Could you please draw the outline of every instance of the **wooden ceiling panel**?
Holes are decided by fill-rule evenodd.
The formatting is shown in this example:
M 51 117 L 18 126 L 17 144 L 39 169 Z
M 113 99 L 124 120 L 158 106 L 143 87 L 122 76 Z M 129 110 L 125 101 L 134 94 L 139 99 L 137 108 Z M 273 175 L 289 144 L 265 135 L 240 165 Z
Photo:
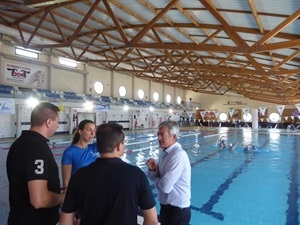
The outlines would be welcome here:
M 112 70 L 190 90 L 200 93 L 223 95 L 235 93 L 251 99 L 280 104 L 294 104 L 300 102 L 300 84 L 299 80 L 300 70 L 300 0 L 274 1 L 272 6 L 263 0 L 253 0 L 237 5 L 237 1 L 228 0 L 223 7 L 221 1 L 200 0 L 184 0 L 154 1 L 142 0 L 130 1 L 130 8 L 127 1 L 109 0 L 64 0 L 44 1 L 28 0 L 22 1 L 9 0 L 0 2 L 0 33 L 11 39 L 11 42 L 32 49 L 42 49 L 83 62 L 87 62 L 96 67 Z M 280 12 L 273 12 L 276 8 L 281 8 Z M 233 14 L 237 18 L 230 18 Z

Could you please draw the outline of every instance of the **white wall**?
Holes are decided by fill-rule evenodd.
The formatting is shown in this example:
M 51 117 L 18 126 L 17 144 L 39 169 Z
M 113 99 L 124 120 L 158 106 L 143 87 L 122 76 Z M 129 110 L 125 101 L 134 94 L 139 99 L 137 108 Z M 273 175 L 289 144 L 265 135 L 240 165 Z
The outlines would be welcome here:
M 231 108 L 238 109 L 248 108 L 253 109 L 257 109 L 260 107 L 267 107 L 268 111 L 269 114 L 273 112 L 279 113 L 278 112 L 277 108 L 278 104 L 269 103 L 265 102 L 252 100 L 244 97 L 226 96 L 219 95 L 201 94 L 190 91 L 186 91 L 186 95 L 187 99 L 192 98 L 192 101 L 201 103 L 201 108 L 204 109 L 209 110 L 218 109 L 220 113 L 221 112 L 229 112 L 227 111 Z M 295 105 L 287 105 L 286 108 L 296 108 Z M 235 104 L 237 103 L 241 102 L 240 103 L 242 104 Z
M 130 76 L 122 74 L 115 72 L 113 72 L 112 77 L 112 97 L 116 97 L 117 98 L 121 97 L 119 94 L 119 89 L 122 85 L 123 86 L 126 88 L 126 95 L 123 97 L 131 99 L 133 98 L 132 88 L 132 84 L 133 80 L 132 76 Z
M 150 101 L 153 102 L 154 102 L 153 95 L 156 91 L 158 93 L 159 97 L 158 102 L 161 103 L 164 101 L 163 88 L 163 84 L 154 82 L 153 81 L 149 81 L 150 85 Z
M 82 63 L 78 63 L 78 68 L 72 69 L 59 65 L 59 57 L 40 52 L 38 61 L 18 56 L 15 55 L 15 47 L 0 41 L 0 58 L 1 62 L 0 75 L 0 80 L 1 84 L 13 85 L 6 82 L 4 72 L 6 62 L 13 62 L 21 65 L 25 65 L 45 70 L 47 78 L 43 87 L 55 91 L 71 91 L 79 93 L 96 94 L 94 90 L 93 86 L 96 81 L 102 82 L 104 86 L 104 91 L 101 95 L 106 96 L 119 97 L 119 87 L 122 85 L 126 87 L 127 92 L 125 97 L 131 99 L 139 99 L 136 92 L 140 89 L 144 89 L 145 95 L 144 100 L 150 101 L 154 101 L 153 97 L 153 93 L 156 92 L 159 94 L 159 98 L 158 102 L 162 103 L 166 103 L 166 95 L 171 94 L 171 104 L 177 104 L 176 100 L 179 95 L 184 100 L 192 99 L 192 102 L 197 102 L 201 104 L 201 108 L 209 110 L 216 109 L 221 112 L 228 112 L 229 108 L 242 109 L 246 107 L 251 109 L 261 107 L 267 107 L 269 113 L 278 112 L 275 104 L 251 100 L 244 97 L 201 94 L 168 85 L 146 80 L 117 72 L 102 69 Z M 285 107 L 288 108 L 295 108 L 294 104 Z M 234 104 L 237 102 L 242 104 Z M 15 86 L 21 86 L 16 84 Z
M 52 68 L 51 73 L 50 84 L 51 90 L 62 91 L 74 92 L 79 93 L 85 93 L 84 86 L 85 88 L 85 75 L 78 73 L 67 71 L 60 69 Z
M 100 95 L 107 96 L 111 96 L 111 87 L 112 83 L 111 78 L 111 71 L 101 69 L 91 66 L 89 66 L 87 67 L 88 73 L 86 77 L 87 79 L 87 84 L 86 93 L 89 94 L 97 95 L 97 94 L 94 89 L 94 83 L 98 81 L 102 83 L 104 89 L 102 94 Z

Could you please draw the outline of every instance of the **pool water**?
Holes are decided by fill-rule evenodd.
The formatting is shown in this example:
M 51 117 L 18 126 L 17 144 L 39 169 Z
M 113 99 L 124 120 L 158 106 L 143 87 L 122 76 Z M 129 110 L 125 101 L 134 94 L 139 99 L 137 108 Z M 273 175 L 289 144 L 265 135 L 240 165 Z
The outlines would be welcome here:
M 192 166 L 192 193 L 191 206 L 192 212 L 191 225 L 272 225 L 300 225 L 299 207 L 300 199 L 299 195 L 300 191 L 299 180 L 300 152 L 299 148 L 300 136 L 289 133 L 284 134 L 278 130 L 270 130 L 253 132 L 249 129 L 242 129 L 236 130 L 223 129 L 213 132 L 197 130 L 182 131 L 179 141 L 187 152 Z M 127 133 L 127 153 L 124 157 L 125 161 L 137 165 L 146 172 L 147 169 L 145 163 L 149 156 L 157 158 L 161 151 L 158 146 L 155 132 L 151 133 L 131 135 Z M 239 142 L 233 153 L 226 148 L 219 153 L 218 141 L 221 136 L 229 143 Z M 243 144 L 256 146 L 259 150 L 247 154 L 243 153 Z M 158 194 L 153 186 L 153 194 Z
M 254 131 L 245 128 L 237 129 L 220 128 L 215 130 L 181 130 L 179 141 L 188 154 L 192 168 L 192 191 L 191 207 L 192 215 L 190 225 L 300 225 L 299 209 L 300 197 L 300 187 L 299 183 L 300 177 L 300 135 L 294 132 L 281 131 L 277 129 L 273 129 Z M 150 156 L 157 159 L 162 150 L 158 146 L 156 130 L 151 130 L 136 132 L 126 130 L 126 151 L 122 159 L 131 164 L 139 166 L 144 171 L 148 171 L 145 162 Z M 1 168 L 0 177 L 0 224 L 6 224 L 8 209 L 8 184 L 6 176 L 5 160 L 10 143 L 0 145 L 0 164 Z M 59 166 L 63 151 L 70 143 L 71 137 L 65 137 L 60 139 L 56 138 L 51 139 L 51 147 L 56 160 Z M 228 144 L 238 142 L 237 147 L 231 152 L 228 148 L 218 151 L 218 140 L 222 135 Z M 256 146 L 259 150 L 247 154 L 243 153 L 243 144 Z M 158 193 L 150 180 L 151 185 L 157 204 L 157 209 L 159 214 L 159 204 L 156 197 Z

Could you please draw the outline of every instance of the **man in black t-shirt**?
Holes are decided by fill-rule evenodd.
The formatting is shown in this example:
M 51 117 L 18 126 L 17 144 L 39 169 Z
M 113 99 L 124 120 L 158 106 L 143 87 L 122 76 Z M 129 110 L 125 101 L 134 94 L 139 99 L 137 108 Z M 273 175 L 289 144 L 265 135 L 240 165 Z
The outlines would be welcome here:
M 101 157 L 91 164 L 79 170 L 71 177 L 67 190 L 65 201 L 62 210 L 60 225 L 72 225 L 75 212 L 78 210 L 81 215 L 81 225 L 133 225 L 137 224 L 137 217 L 138 209 L 141 208 L 144 218 L 144 224 L 155 225 L 158 223 L 156 210 L 155 206 L 156 204 L 146 176 L 140 168 L 129 164 L 120 159 L 124 152 L 125 144 L 125 136 L 122 125 L 110 123 L 98 126 L 96 133 L 97 145 Z
M 48 138 L 53 135 L 58 127 L 59 121 L 59 108 L 51 103 L 44 102 L 37 105 L 33 110 L 31 114 L 31 130 L 23 131 L 21 135 L 12 145 L 9 151 L 6 164 L 9 183 L 9 198 L 10 210 L 8 220 L 8 225 L 55 225 L 59 220 L 59 207 L 63 202 L 65 194 L 60 192 L 60 183 L 58 167 L 51 151 L 48 145 Z

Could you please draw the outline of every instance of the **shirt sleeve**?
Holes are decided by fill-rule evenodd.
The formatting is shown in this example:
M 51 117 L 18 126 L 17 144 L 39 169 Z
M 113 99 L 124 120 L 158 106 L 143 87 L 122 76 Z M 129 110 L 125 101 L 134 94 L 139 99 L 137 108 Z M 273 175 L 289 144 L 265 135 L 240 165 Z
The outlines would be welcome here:
M 47 153 L 47 151 L 45 151 L 38 149 L 39 150 L 34 150 L 29 154 L 28 154 L 24 160 L 25 161 L 26 179 L 27 181 L 36 180 L 48 180 L 49 172 L 49 157 Z
M 156 203 L 154 199 L 153 194 L 150 187 L 148 180 L 145 174 L 141 170 L 141 181 L 142 187 L 140 200 L 139 205 L 140 209 L 145 210 L 152 208 L 156 205 Z
M 165 193 L 170 193 L 173 189 L 174 184 L 178 181 L 184 169 L 185 165 L 185 158 L 182 154 L 184 153 L 182 152 L 178 152 L 175 154 L 171 155 L 171 157 L 166 162 L 163 166 L 159 166 L 160 170 L 160 173 L 161 177 L 157 177 L 154 179 L 154 183 L 157 189 L 162 192 Z
M 73 159 L 70 149 L 71 146 L 66 149 L 65 150 L 63 153 L 61 160 L 61 164 L 66 165 L 71 165 L 73 164 L 73 160 L 72 157 Z

